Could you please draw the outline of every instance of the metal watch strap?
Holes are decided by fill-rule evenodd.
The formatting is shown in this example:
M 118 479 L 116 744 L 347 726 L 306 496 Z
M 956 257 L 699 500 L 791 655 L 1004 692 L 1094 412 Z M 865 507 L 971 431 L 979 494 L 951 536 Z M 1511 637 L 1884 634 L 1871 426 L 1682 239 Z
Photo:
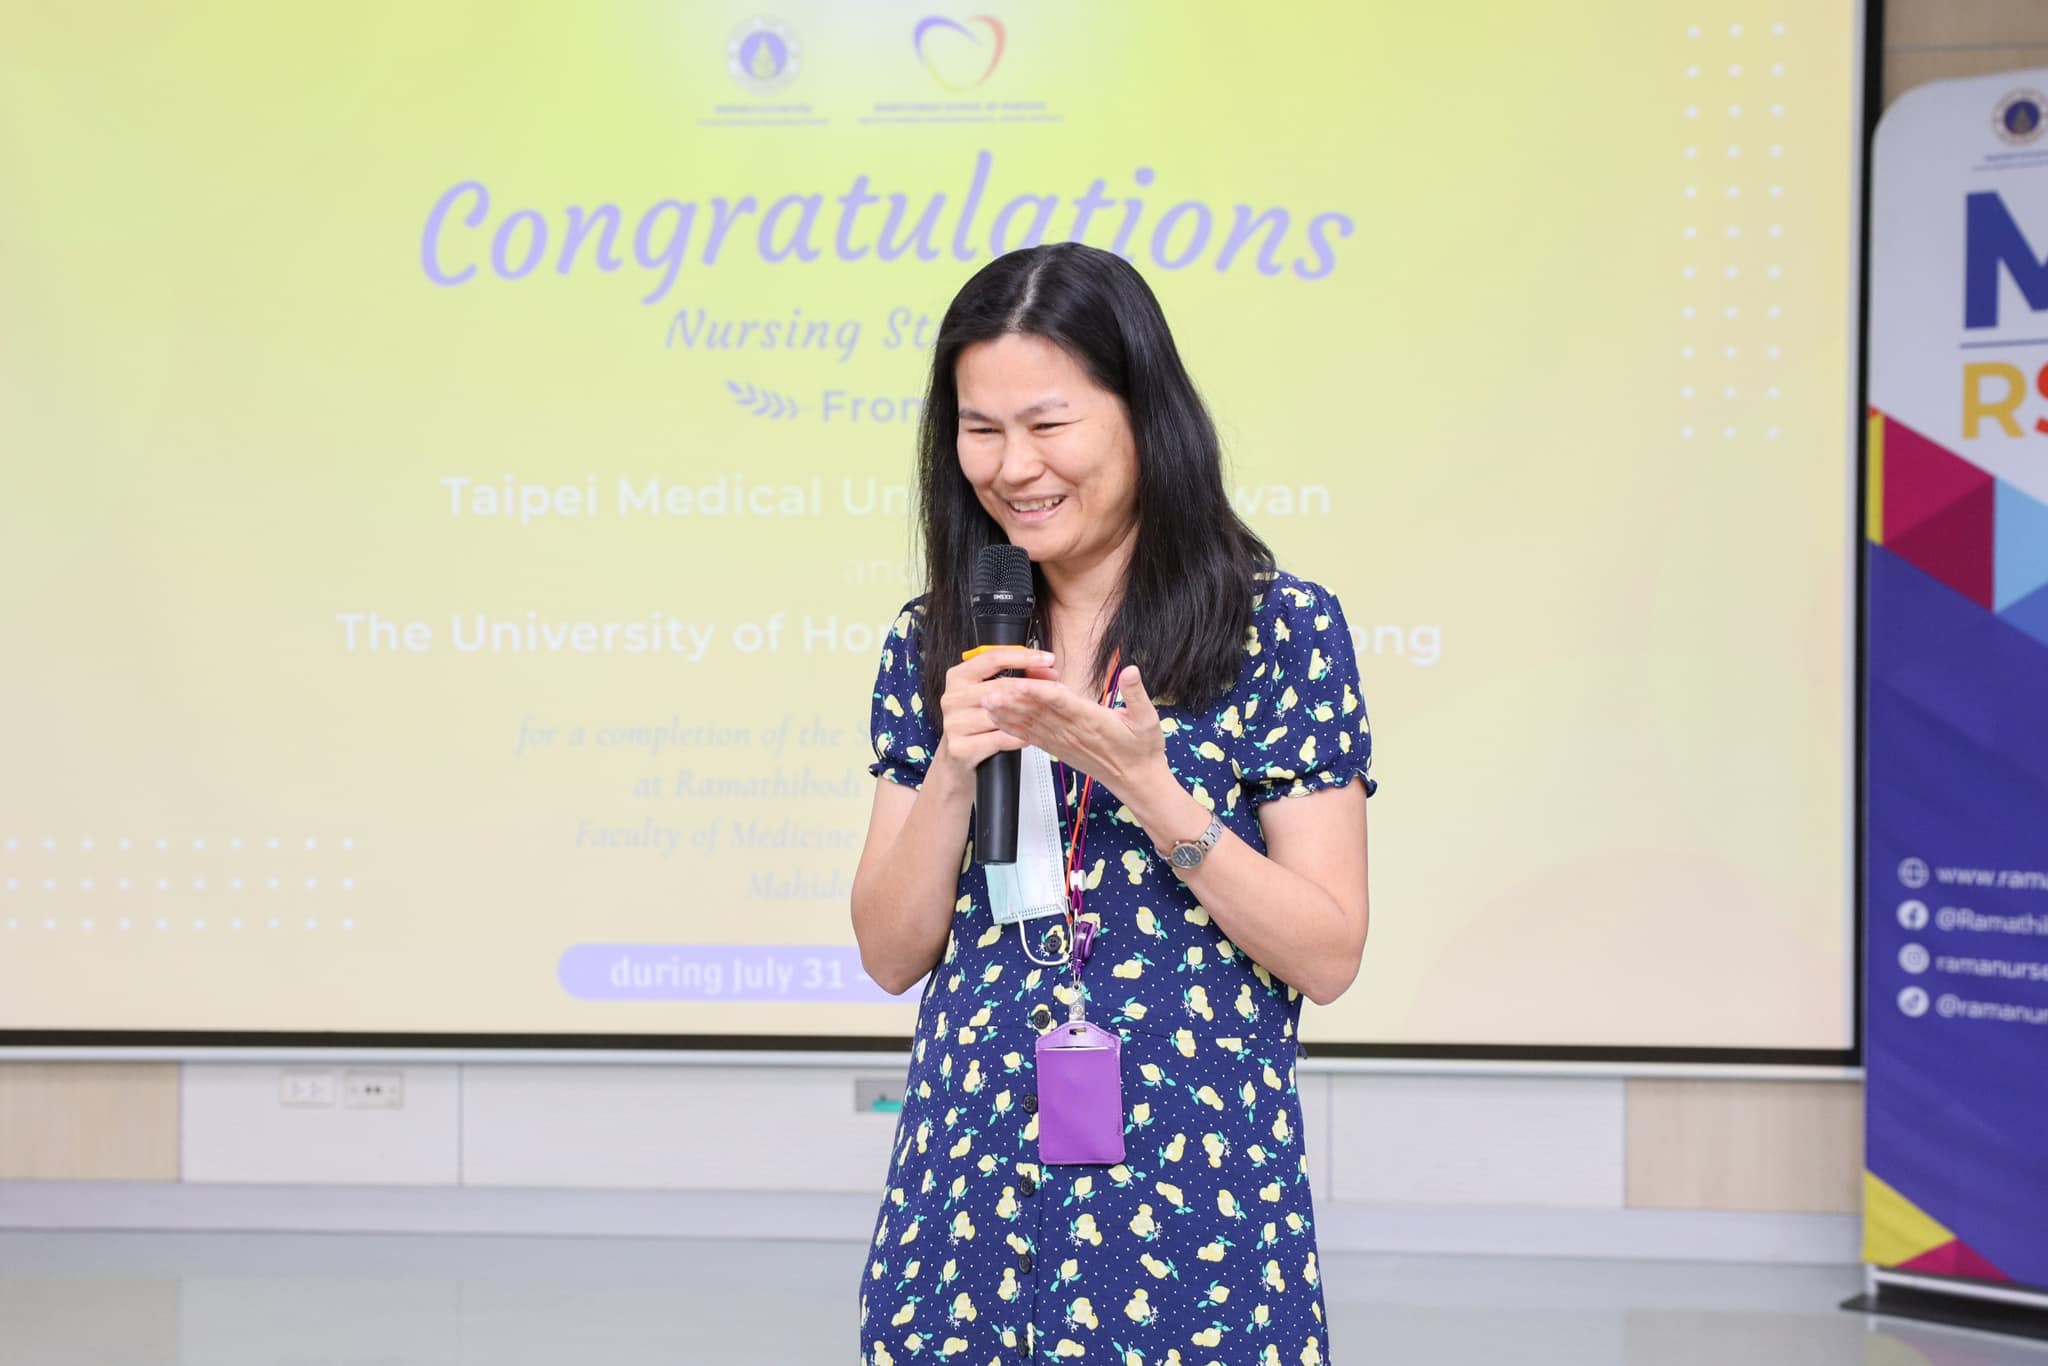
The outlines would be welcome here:
M 1223 830 L 1220 820 L 1212 814 L 1207 827 L 1195 840 L 1176 841 L 1168 852 L 1168 862 L 1177 869 L 1186 870 L 1199 866 L 1206 854 L 1220 840 Z

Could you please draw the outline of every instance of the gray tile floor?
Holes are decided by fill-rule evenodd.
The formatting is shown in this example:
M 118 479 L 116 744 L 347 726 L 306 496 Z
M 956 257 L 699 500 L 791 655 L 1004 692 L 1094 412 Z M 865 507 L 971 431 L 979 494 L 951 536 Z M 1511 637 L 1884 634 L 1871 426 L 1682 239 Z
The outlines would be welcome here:
M 442 1366 L 661 1366 L 782 1363 L 842 1366 L 856 1359 L 850 1319 L 858 1244 L 721 1240 L 225 1234 L 0 1233 L 0 1366 Z M 1720 1366 L 1780 1366 L 2048 1366 L 2048 1347 L 1844 1313 L 1834 1306 L 1860 1287 L 1855 1269 L 1333 1254 L 1323 1258 L 1334 1366 Z

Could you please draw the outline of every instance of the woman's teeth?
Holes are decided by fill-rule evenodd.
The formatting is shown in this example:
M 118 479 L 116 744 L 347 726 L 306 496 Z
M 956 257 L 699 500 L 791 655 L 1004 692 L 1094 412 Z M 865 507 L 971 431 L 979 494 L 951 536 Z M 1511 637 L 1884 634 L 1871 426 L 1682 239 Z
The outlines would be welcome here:
M 1028 513 L 1047 510 L 1057 506 L 1064 501 L 1064 496 L 1038 500 L 1027 503 L 1013 502 L 1009 504 L 1015 512 Z

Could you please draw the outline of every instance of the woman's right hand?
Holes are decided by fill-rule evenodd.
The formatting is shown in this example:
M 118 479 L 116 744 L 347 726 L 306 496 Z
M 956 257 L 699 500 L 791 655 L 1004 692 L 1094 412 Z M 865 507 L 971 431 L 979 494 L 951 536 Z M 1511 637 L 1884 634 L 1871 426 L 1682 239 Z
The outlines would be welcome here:
M 971 785 L 975 770 L 983 760 L 1000 751 L 1022 749 L 1026 742 L 1001 730 L 983 707 L 982 700 L 991 681 L 1007 671 L 1017 670 L 1034 679 L 1057 680 L 1052 654 L 1022 646 L 996 646 L 948 669 L 941 699 L 942 731 L 932 766 L 948 768 L 955 779 Z

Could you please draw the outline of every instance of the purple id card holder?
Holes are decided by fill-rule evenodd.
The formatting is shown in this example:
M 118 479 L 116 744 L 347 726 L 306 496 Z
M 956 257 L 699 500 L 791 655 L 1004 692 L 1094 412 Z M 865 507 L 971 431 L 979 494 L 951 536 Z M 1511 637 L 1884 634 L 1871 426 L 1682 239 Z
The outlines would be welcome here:
M 1036 1042 L 1038 1143 L 1042 1164 L 1118 1164 L 1125 1159 L 1119 1035 L 1088 1021 L 1068 1021 L 1041 1035 Z

